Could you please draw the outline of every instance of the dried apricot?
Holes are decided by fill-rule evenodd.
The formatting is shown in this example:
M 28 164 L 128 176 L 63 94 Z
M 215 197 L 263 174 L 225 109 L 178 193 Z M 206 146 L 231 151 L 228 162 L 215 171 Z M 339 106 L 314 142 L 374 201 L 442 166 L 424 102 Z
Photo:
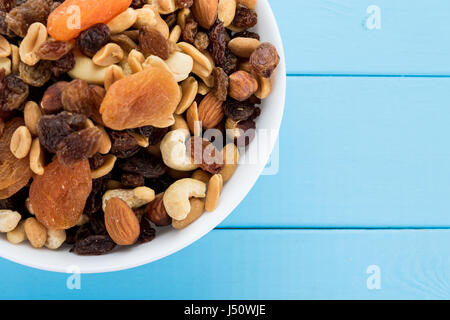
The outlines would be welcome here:
M 14 118 L 5 124 L 4 131 L 0 138 L 0 199 L 7 199 L 25 186 L 32 176 L 32 172 L 29 166 L 29 160 L 28 156 L 22 159 L 18 159 L 10 152 L 10 141 L 13 134 L 17 128 L 24 125 L 23 119 L 19 118 Z
M 49 33 L 55 40 L 64 41 L 71 40 L 75 38 L 83 31 L 98 23 L 107 23 L 113 18 L 127 9 L 133 0 L 98 0 L 94 1 L 76 0 L 67 0 L 55 9 L 48 18 L 47 28 Z
M 172 73 L 165 68 L 154 66 L 115 82 L 108 90 L 100 108 L 100 112 L 105 126 L 115 130 L 131 129 L 150 125 L 161 128 L 169 127 L 174 121 L 173 114 L 181 98 L 181 93 L 178 85 Z
M 86 202 L 92 188 L 92 183 L 91 172 L 88 160 L 84 160 L 77 163 L 72 167 L 67 167 L 56 160 L 55 160 L 44 169 L 44 175 L 36 176 L 30 187 L 30 201 L 37 219 L 46 227 L 50 229 L 67 229 L 76 225 L 83 212 Z

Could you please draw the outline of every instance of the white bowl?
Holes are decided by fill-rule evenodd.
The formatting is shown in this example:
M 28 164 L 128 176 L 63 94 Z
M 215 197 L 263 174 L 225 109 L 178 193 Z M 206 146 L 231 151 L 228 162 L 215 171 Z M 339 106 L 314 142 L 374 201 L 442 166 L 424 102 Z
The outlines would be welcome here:
M 157 237 L 149 243 L 120 249 L 104 256 L 79 256 L 69 252 L 67 248 L 54 251 L 43 249 L 33 249 L 27 242 L 20 245 L 15 245 L 8 243 L 3 235 L 0 241 L 0 255 L 4 258 L 27 266 L 44 270 L 61 272 L 101 273 L 122 270 L 142 265 L 160 259 L 176 252 L 191 244 L 206 234 L 222 222 L 235 208 L 243 199 L 251 189 L 264 168 L 268 160 L 276 139 L 275 139 L 263 148 L 254 141 L 250 144 L 246 155 L 250 159 L 258 159 L 257 163 L 240 165 L 231 180 L 225 184 L 218 207 L 214 212 L 205 214 L 190 226 L 183 230 L 175 230 L 170 227 L 157 229 Z M 284 109 L 286 85 L 286 74 L 284 52 L 281 38 L 275 18 L 267 0 L 258 0 L 257 10 L 259 21 L 255 29 L 261 36 L 261 40 L 270 42 L 275 45 L 279 53 L 281 61 L 272 79 L 273 88 L 270 96 L 263 102 L 261 115 L 257 120 L 257 128 L 269 130 L 277 136 L 280 126 Z

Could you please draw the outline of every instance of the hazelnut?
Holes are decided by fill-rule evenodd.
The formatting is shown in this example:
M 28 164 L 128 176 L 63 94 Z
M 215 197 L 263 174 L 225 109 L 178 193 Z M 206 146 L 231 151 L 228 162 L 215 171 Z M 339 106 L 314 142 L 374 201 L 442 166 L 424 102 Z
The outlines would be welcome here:
M 233 98 L 239 101 L 244 101 L 251 97 L 258 89 L 258 83 L 256 79 L 249 73 L 241 70 L 234 73 L 229 77 L 229 95 Z

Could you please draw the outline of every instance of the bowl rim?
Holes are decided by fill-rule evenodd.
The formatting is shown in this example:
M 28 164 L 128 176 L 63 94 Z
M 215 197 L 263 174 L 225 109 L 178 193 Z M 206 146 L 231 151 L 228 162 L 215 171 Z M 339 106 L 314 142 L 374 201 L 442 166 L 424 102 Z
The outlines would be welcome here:
M 179 241 L 169 249 L 159 254 L 148 257 L 141 255 L 130 261 L 125 262 L 114 260 L 114 262 L 107 265 L 84 267 L 74 272 L 83 274 L 102 273 L 113 272 L 135 268 L 156 261 L 173 254 L 189 246 L 207 234 L 214 229 L 228 217 L 243 200 L 254 186 L 265 167 L 273 150 L 279 136 L 279 132 L 284 112 L 286 95 L 286 66 L 284 48 L 278 25 L 271 7 L 268 0 L 259 0 L 258 7 L 261 9 L 263 5 L 269 19 L 266 23 L 273 27 L 274 39 L 270 40 L 278 49 L 280 58 L 280 62 L 276 71 L 278 75 L 277 84 L 280 88 L 280 93 L 277 102 L 279 108 L 276 114 L 277 118 L 274 122 L 275 139 L 272 139 L 266 152 L 260 159 L 258 163 L 258 168 L 246 183 L 246 191 L 234 197 L 233 201 L 228 207 L 225 214 L 215 216 L 209 223 L 207 227 L 197 228 L 186 237 L 183 241 Z M 29 257 L 25 255 L 13 254 L 0 250 L 0 256 L 6 259 L 19 264 L 40 270 L 63 273 L 72 273 L 72 271 L 68 271 L 66 266 L 59 264 L 47 264 L 43 262 L 37 262 L 35 258 Z

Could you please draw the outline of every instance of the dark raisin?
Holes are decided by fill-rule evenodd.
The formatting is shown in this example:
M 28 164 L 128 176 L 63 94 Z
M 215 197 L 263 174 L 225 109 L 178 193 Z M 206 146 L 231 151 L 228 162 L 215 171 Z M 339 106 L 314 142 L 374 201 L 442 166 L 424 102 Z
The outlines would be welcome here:
M 10 111 L 18 109 L 26 100 L 29 94 L 29 86 L 25 83 L 15 74 L 11 74 L 2 80 L 0 79 L 1 84 L 0 85 L 0 95 L 2 95 L 2 99 L 1 109 L 4 111 Z
M 183 35 L 183 40 L 189 43 L 194 43 L 195 37 L 197 35 L 198 29 L 198 24 L 195 20 L 191 19 L 187 19 L 182 35 Z
M 242 121 L 238 123 L 237 128 L 241 130 L 243 134 L 242 134 L 238 137 L 235 140 L 235 144 L 239 147 L 243 147 L 247 145 L 254 139 L 255 135 L 256 124 L 253 120 L 249 119 L 248 120 Z
M 93 156 L 98 151 L 99 147 L 99 141 L 102 134 L 100 130 L 96 127 L 90 127 L 82 130 L 78 132 L 75 132 L 62 139 L 58 146 L 58 150 L 57 155 L 59 162 L 69 167 L 73 166 L 75 164 L 80 161 L 85 160 Z
M 142 26 L 139 31 L 139 42 L 142 53 L 146 56 L 155 55 L 165 60 L 169 59 L 169 53 L 170 55 L 168 42 L 161 32 L 155 28 L 148 26 Z
M 110 38 L 110 30 L 107 25 L 99 23 L 95 25 L 88 29 L 82 32 L 79 36 L 76 41 L 76 45 L 80 50 L 84 54 L 87 56 L 92 57 L 105 45 L 109 42 Z
M 226 61 L 225 57 L 226 43 L 226 32 L 224 27 L 223 22 L 219 21 L 212 27 L 209 33 L 210 49 L 213 58 L 217 66 L 222 66 Z
M 63 90 L 67 87 L 69 83 L 64 81 L 59 81 L 48 87 L 44 93 L 41 102 L 41 108 L 45 114 L 55 114 L 61 112 L 63 109 L 63 105 L 61 99 L 62 94 Z
M 206 50 L 210 44 L 208 35 L 204 32 L 198 32 L 195 37 L 194 42 L 195 47 L 200 50 Z
M 249 119 L 254 113 L 256 108 L 252 105 L 247 103 L 237 101 L 231 98 L 230 98 L 223 104 L 223 108 L 225 116 L 235 121 L 241 121 Z
M 71 245 L 75 244 L 76 240 L 76 234 L 80 227 L 76 226 L 66 230 L 66 238 L 65 243 L 69 245 Z
M 146 217 L 142 217 L 140 224 L 140 229 L 141 231 L 139 236 L 136 242 L 136 244 L 141 244 L 146 243 L 151 241 L 155 238 L 156 232 L 149 221 Z
M 238 58 L 227 48 L 225 52 L 225 61 L 223 65 L 221 66 L 227 75 L 229 75 L 235 72 L 237 69 L 238 62 Z
M 70 251 L 79 255 L 100 255 L 105 254 L 113 250 L 116 246 L 116 245 L 109 236 L 105 235 L 91 235 L 76 242 L 74 246 Z
M 15 35 L 8 27 L 6 20 L 7 13 L 0 11 L 0 34 L 5 36 L 9 38 L 13 38 Z
M 72 50 L 72 45 L 68 42 L 59 41 L 53 40 L 47 40 L 39 47 L 36 53 L 41 59 L 55 61 L 60 59 Z
M 255 39 L 260 40 L 260 35 L 254 32 L 248 31 L 241 31 L 243 32 L 239 32 L 235 34 L 234 34 L 233 38 L 242 37 L 247 38 L 251 38 Z
M 88 237 L 93 235 L 93 233 L 89 225 L 87 224 L 85 224 L 78 228 L 74 237 L 74 243 L 75 243 L 84 239 Z
M 157 178 L 150 179 L 146 179 L 146 185 L 154 190 L 156 194 L 158 194 L 166 191 L 167 189 L 175 180 L 166 173 L 166 174 L 163 175 Z
M 92 179 L 92 189 L 85 206 L 84 211 L 85 214 L 91 215 L 102 210 L 102 198 L 103 194 L 106 190 L 106 183 L 110 178 L 112 174 L 107 174 L 107 175 L 97 179 Z
M 89 162 L 91 170 L 95 170 L 99 168 L 105 163 L 105 158 L 99 153 L 95 153 L 89 160 Z
M 186 8 L 190 8 L 193 4 L 194 0 L 175 0 L 175 5 L 177 9 Z
M 39 121 L 37 130 L 39 139 L 42 146 L 52 153 L 56 153 L 58 150 L 58 146 L 62 139 L 74 132 L 81 130 L 84 126 L 87 118 L 83 115 L 76 114 L 72 115 L 65 112 L 63 112 L 57 115 L 46 115 L 42 117 Z
M 78 113 L 86 115 L 87 117 L 91 116 L 92 112 L 97 106 L 97 102 L 89 85 L 85 80 L 77 79 L 70 82 L 64 89 L 61 96 L 61 101 L 65 110 L 69 112 Z
M 6 21 L 9 29 L 13 31 L 16 35 L 22 37 L 22 38 L 26 36 L 29 27 L 32 23 L 39 22 L 46 25 L 47 19 L 51 9 L 47 0 L 29 0 L 16 7 L 10 11 L 6 18 Z
M 213 69 L 214 84 L 214 94 L 217 98 L 217 99 L 221 101 L 225 101 L 227 98 L 228 91 L 229 79 L 227 75 L 223 69 L 219 67 L 217 67 Z
M 60 59 L 55 61 L 52 61 L 51 68 L 52 73 L 55 77 L 59 77 L 73 69 L 75 65 L 75 58 L 74 53 L 71 51 L 68 53 Z
M 138 173 L 123 173 L 121 177 L 121 182 L 124 187 L 134 187 L 132 188 L 143 186 L 145 185 L 145 177 Z
M 26 83 L 32 86 L 37 87 L 41 87 L 47 83 L 50 79 L 52 74 L 50 67 L 50 61 L 41 60 L 35 66 L 30 66 L 22 62 L 20 62 L 19 66 L 20 78 Z
M 140 148 L 135 138 L 126 131 L 110 131 L 109 133 L 111 140 L 112 144 L 111 148 L 110 153 L 120 158 L 127 158 L 132 156 L 139 152 Z
M 153 145 L 157 144 L 162 141 L 162 140 L 167 133 L 168 132 L 168 128 L 158 128 L 151 126 L 143 126 L 145 127 L 140 127 L 134 130 L 135 132 L 148 138 L 150 143 L 148 144 Z
M 145 151 L 141 151 L 133 157 L 120 161 L 119 168 L 126 172 L 135 173 L 139 174 L 146 178 L 156 178 L 161 176 L 166 172 L 167 168 L 160 159 L 150 154 Z
M 241 28 L 247 29 L 252 27 L 256 25 L 258 21 L 258 17 L 256 12 L 243 6 L 238 6 L 236 10 L 235 16 L 232 25 L 238 28 L 243 29 Z
M 94 235 L 107 235 L 107 232 L 104 220 L 104 215 L 102 211 L 99 211 L 88 215 L 89 217 L 90 224 L 89 226 L 91 230 Z
M 188 147 L 191 158 L 194 163 L 199 164 L 202 169 L 212 174 L 216 174 L 220 171 L 223 166 L 223 155 L 211 142 L 207 140 L 197 136 L 192 136 L 188 143 Z
M 278 54 L 277 49 L 271 44 L 266 42 L 261 44 L 252 54 L 250 57 L 250 64 L 253 71 L 258 75 L 265 78 L 270 78 L 270 77 L 280 62 L 280 58 Z

